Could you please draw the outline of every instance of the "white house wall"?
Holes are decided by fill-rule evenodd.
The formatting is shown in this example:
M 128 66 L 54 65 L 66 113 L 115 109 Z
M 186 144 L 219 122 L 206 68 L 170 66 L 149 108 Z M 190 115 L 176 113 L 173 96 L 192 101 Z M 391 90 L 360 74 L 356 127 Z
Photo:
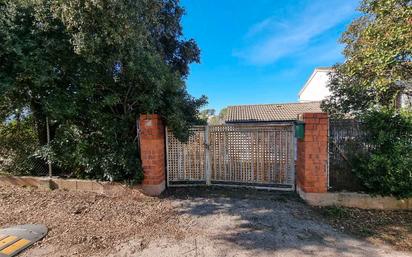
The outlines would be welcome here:
M 301 92 L 299 96 L 299 102 L 320 101 L 324 99 L 328 96 L 330 95 L 330 91 L 327 86 L 329 81 L 329 71 L 315 71 L 311 78 L 307 83 L 303 90 Z
M 299 93 L 299 102 L 305 102 L 322 101 L 327 97 L 331 95 L 331 93 L 328 87 L 329 79 L 329 75 L 332 70 L 329 68 L 316 68 L 302 89 Z M 399 102 L 401 107 L 412 107 L 412 96 L 402 95 Z

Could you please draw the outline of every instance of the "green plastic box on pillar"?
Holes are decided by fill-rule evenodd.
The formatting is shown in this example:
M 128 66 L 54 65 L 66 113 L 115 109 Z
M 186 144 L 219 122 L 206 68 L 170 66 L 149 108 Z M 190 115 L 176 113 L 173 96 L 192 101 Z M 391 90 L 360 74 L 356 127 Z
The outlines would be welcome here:
M 305 124 L 302 122 L 298 121 L 295 125 L 295 137 L 298 139 L 303 139 L 304 137 L 304 132 Z

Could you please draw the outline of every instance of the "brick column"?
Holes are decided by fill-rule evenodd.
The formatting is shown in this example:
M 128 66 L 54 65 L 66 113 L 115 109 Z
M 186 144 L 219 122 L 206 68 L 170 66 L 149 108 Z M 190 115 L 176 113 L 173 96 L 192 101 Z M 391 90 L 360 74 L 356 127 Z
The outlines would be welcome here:
M 304 121 L 305 126 L 303 139 L 298 139 L 297 148 L 298 146 L 297 167 L 297 189 L 307 193 L 318 193 L 327 192 L 328 177 L 327 174 L 328 148 L 328 117 L 326 113 L 305 113 L 300 116 L 300 120 Z
M 140 148 L 142 164 L 144 175 L 142 186 L 144 192 L 149 195 L 159 195 L 164 191 L 165 187 L 165 132 L 163 123 L 159 115 L 155 114 L 150 115 L 141 115 L 139 120 L 140 134 Z

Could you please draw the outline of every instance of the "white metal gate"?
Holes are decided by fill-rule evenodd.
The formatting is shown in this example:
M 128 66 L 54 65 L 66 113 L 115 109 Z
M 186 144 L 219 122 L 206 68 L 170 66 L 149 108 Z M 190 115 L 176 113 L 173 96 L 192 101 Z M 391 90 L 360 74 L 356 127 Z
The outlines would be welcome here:
M 236 125 L 200 126 L 192 129 L 192 135 L 186 144 L 179 142 L 170 131 L 167 131 L 167 181 L 169 186 L 196 185 L 196 184 L 242 186 L 262 187 L 275 189 L 294 190 L 294 161 L 295 147 L 294 124 L 258 125 L 243 125 Z

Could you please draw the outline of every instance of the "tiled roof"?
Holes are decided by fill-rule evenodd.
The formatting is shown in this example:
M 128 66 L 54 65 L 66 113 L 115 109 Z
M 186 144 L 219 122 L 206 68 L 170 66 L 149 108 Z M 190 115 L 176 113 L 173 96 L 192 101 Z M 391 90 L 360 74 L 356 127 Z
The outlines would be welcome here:
M 231 123 L 240 122 L 259 122 L 282 121 L 292 121 L 297 120 L 297 116 L 302 113 L 309 112 L 322 112 L 320 106 L 320 102 L 308 102 L 304 103 L 297 103 L 275 104 L 249 105 L 233 106 L 227 107 L 227 113 L 225 117 L 225 122 Z

